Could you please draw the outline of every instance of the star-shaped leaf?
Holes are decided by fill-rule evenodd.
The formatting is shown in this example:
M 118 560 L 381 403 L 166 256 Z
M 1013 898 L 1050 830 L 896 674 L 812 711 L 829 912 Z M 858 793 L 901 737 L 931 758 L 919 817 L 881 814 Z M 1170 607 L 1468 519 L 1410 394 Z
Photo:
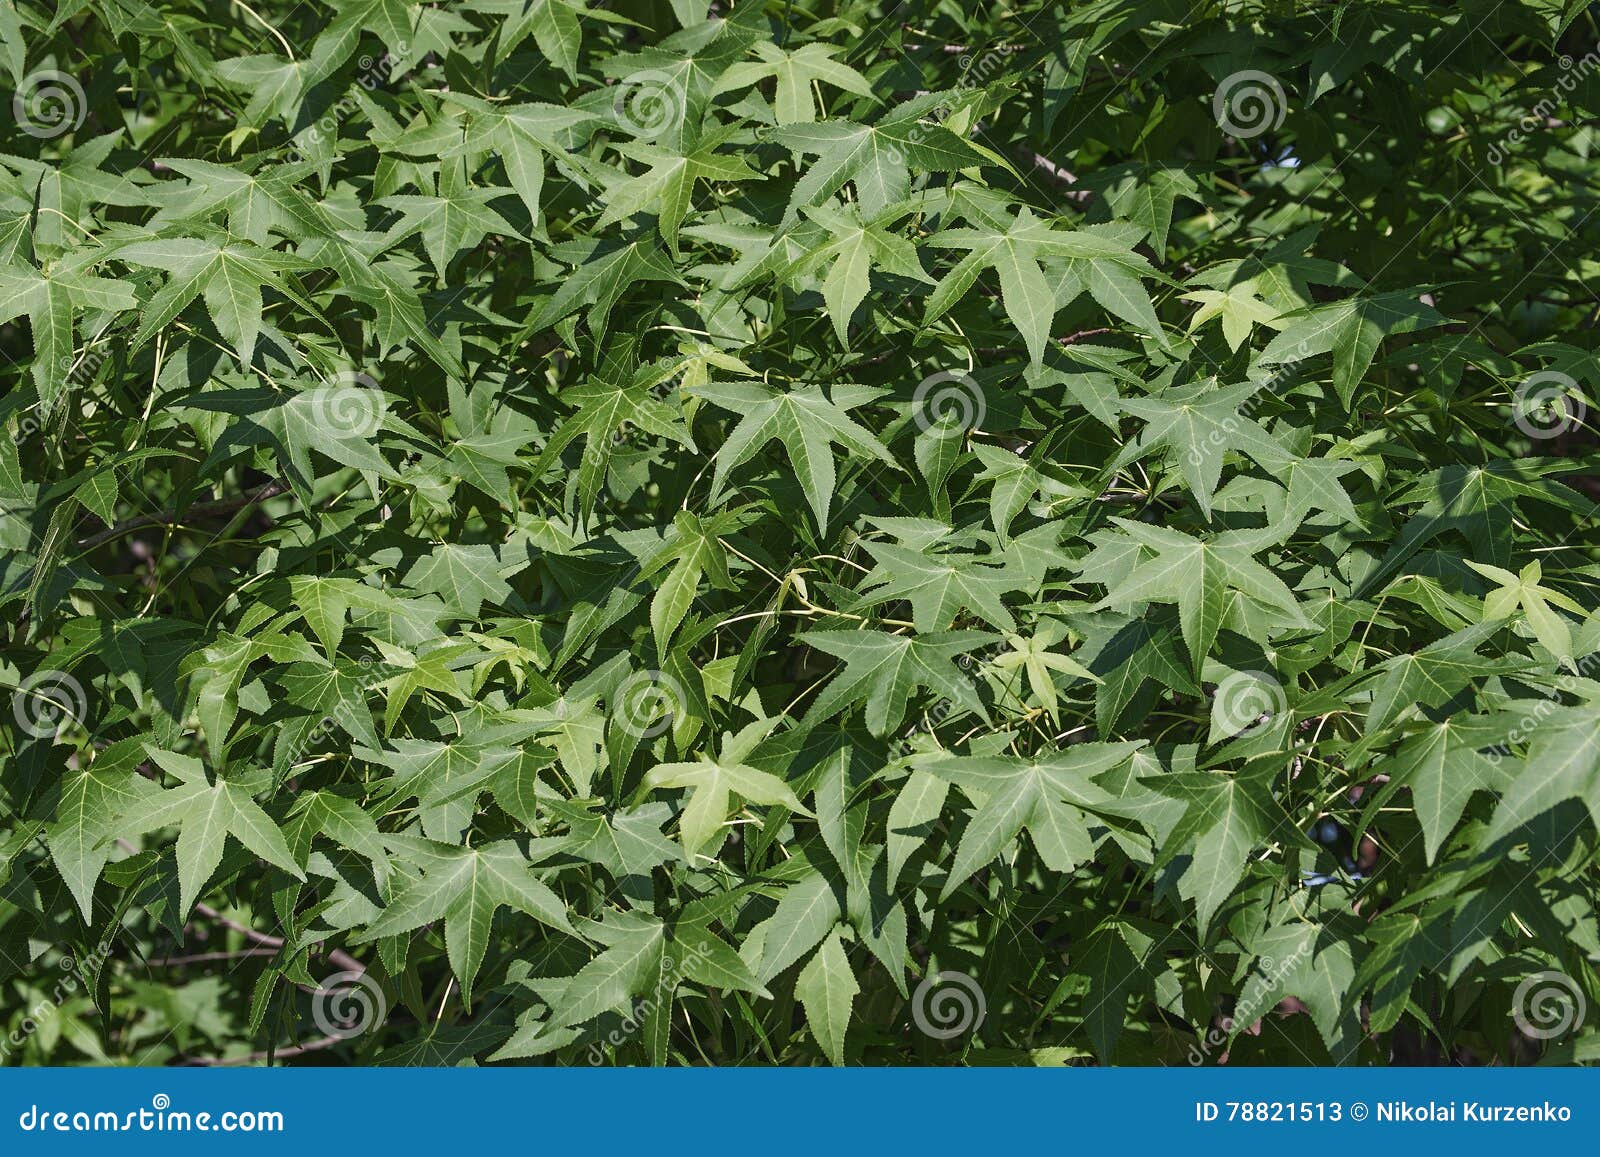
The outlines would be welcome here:
M 527 559 L 513 559 L 509 565 L 501 561 L 499 551 L 492 545 L 467 545 L 446 542 L 438 544 L 427 554 L 417 559 L 406 572 L 403 580 L 406 586 L 418 591 L 440 594 L 447 607 L 469 619 L 477 618 L 483 602 L 502 604 L 512 593 L 505 579 L 527 566 Z
M 399 885 L 380 916 L 360 932 L 359 941 L 401 934 L 440 919 L 444 920 L 446 948 L 452 971 L 461 983 L 464 999 L 470 1004 L 473 983 L 487 949 L 491 925 L 497 908 L 509 907 L 561 932 L 577 935 L 568 918 L 566 903 L 546 884 L 514 841 L 504 840 L 474 848 L 460 847 L 412 838 L 398 846 L 407 860 L 422 871 Z
M 922 768 L 959 786 L 978 806 L 964 834 L 942 892 L 942 899 L 951 895 L 977 870 L 995 858 L 1024 828 L 1028 830 L 1041 860 L 1054 872 L 1068 872 L 1094 856 L 1094 845 L 1089 833 L 1086 812 L 1114 798 L 1093 779 L 1128 759 L 1141 743 L 1085 743 L 1034 758 L 953 756 L 921 763 Z
M 1264 365 L 1290 364 L 1331 350 L 1334 356 L 1333 381 L 1343 403 L 1348 408 L 1383 339 L 1390 334 L 1401 334 L 1444 323 L 1445 318 L 1432 307 L 1420 301 L 1415 293 L 1398 292 L 1371 296 L 1361 295 L 1287 314 L 1278 319 L 1283 328 L 1263 352 L 1259 362 Z
M 778 777 L 743 763 L 745 745 L 730 737 L 724 740 L 722 753 L 718 757 L 703 756 L 697 761 L 658 765 L 647 774 L 645 782 L 650 788 L 688 788 L 691 793 L 679 819 L 679 832 L 685 855 L 691 861 L 702 848 L 710 847 L 713 853 L 720 840 L 714 840 L 727 819 L 730 796 L 736 795 L 751 804 L 780 805 L 802 814 L 810 814 L 787 784 Z
M 836 479 L 831 444 L 840 444 L 853 454 L 896 467 L 895 459 L 869 431 L 852 420 L 846 412 L 874 401 L 885 392 L 879 388 L 837 383 L 826 390 L 814 384 L 783 391 L 760 383 L 708 383 L 689 392 L 744 416 L 727 437 L 716 456 L 715 487 L 720 490 L 731 470 L 753 457 L 768 442 L 777 438 L 788 453 L 788 463 L 799 481 L 821 527 L 826 527 Z
M 913 637 L 877 631 L 834 631 L 809 631 L 799 637 L 807 645 L 844 660 L 847 666 L 820 693 L 805 717 L 807 724 L 824 721 L 855 703 L 864 701 L 868 728 L 876 736 L 885 736 L 901 724 L 913 689 L 925 686 L 984 719 L 989 716 L 971 681 L 955 665 L 955 658 L 996 640 L 994 635 L 976 631 L 949 631 Z
M 1278 470 L 1292 461 L 1291 455 L 1252 418 L 1241 412 L 1241 406 L 1259 390 L 1252 382 L 1219 389 L 1203 384 L 1196 388 L 1159 397 L 1121 399 L 1120 409 L 1146 421 L 1137 444 L 1118 456 L 1119 465 L 1161 446 L 1169 448 L 1198 506 L 1208 515 L 1227 452 L 1243 452 L 1268 470 Z
M 1127 578 L 1112 589 L 1099 606 L 1124 608 L 1139 602 L 1170 602 L 1178 605 L 1184 642 L 1189 649 L 1193 671 L 1198 678 L 1235 592 L 1276 610 L 1296 626 L 1311 627 L 1292 592 L 1274 573 L 1252 558 L 1250 534 L 1230 531 L 1204 541 L 1176 531 L 1119 518 L 1115 520 L 1138 543 L 1156 552 L 1155 558 L 1137 564 Z
M 797 156 L 813 155 L 817 157 L 795 186 L 789 208 L 790 219 L 803 207 L 823 203 L 848 182 L 853 183 L 863 215 L 875 216 L 910 193 L 910 172 L 952 171 L 984 163 L 986 157 L 962 138 L 943 126 L 921 122 L 919 106 L 914 104 L 893 110 L 870 126 L 842 119 L 782 126 L 773 136 Z
M 1203 938 L 1218 907 L 1228 898 L 1243 877 L 1248 856 L 1273 832 L 1280 809 L 1272 800 L 1264 776 L 1190 772 L 1153 777 L 1140 781 L 1162 795 L 1186 803 L 1185 815 L 1167 841 L 1168 848 L 1192 847 L 1192 860 L 1181 881 L 1183 894 L 1195 902 L 1200 933 Z
M 242 362 L 249 365 L 262 321 L 262 288 L 269 288 L 290 298 L 313 315 L 319 312 L 288 280 L 286 273 L 307 267 L 301 259 L 242 241 L 203 241 L 192 237 L 134 243 L 116 250 L 115 259 L 132 265 L 160 269 L 171 275 L 165 286 L 144 306 L 142 322 L 134 344 L 141 345 L 167 326 L 195 299 L 200 296 L 217 331 L 234 345 Z
M 774 107 L 779 125 L 813 122 L 817 116 L 811 88 L 814 83 L 825 83 L 856 95 L 872 97 L 873 92 L 867 80 L 853 68 L 835 58 L 843 49 L 818 42 L 807 43 L 790 53 L 767 41 L 758 41 L 752 47 L 759 61 L 736 64 L 726 70 L 715 84 L 712 95 L 736 91 L 770 78 L 776 81 Z
M 118 833 L 127 838 L 167 827 L 179 827 L 176 849 L 181 909 L 187 915 L 222 860 L 226 839 L 231 836 L 247 849 L 298 879 L 305 879 L 276 823 L 262 810 L 246 787 L 221 779 L 209 783 L 198 759 L 150 749 L 149 758 L 181 781 L 178 786 L 153 794 L 140 793 L 117 821 Z

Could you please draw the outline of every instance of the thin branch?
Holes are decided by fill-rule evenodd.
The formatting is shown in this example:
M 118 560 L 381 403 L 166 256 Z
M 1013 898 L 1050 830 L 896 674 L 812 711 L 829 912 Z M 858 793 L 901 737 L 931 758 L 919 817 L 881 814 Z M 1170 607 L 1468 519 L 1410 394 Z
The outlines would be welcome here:
M 245 495 L 223 500 L 195 504 L 181 510 L 174 509 L 128 519 L 79 541 L 77 546 L 82 550 L 90 550 L 133 531 L 150 527 L 172 525 L 184 519 L 204 520 L 227 516 L 284 493 L 289 489 L 288 484 L 280 479 L 268 483 Z
M 254 943 L 273 950 L 281 948 L 285 942 L 282 938 L 258 931 L 231 919 L 202 903 L 196 902 L 193 909 L 196 913 L 238 932 Z M 332 949 L 325 953 L 327 960 L 342 969 L 358 973 L 365 973 L 366 965 L 342 950 Z
M 257 947 L 231 951 L 224 951 L 201 953 L 190 955 L 151 959 L 143 962 L 150 967 L 177 967 L 195 964 L 221 962 L 244 958 L 276 955 L 277 950 L 265 947 Z
M 1027 153 L 1035 167 L 1043 170 L 1049 177 L 1072 190 L 1066 194 L 1066 199 L 1073 201 L 1081 208 L 1094 194 L 1094 190 L 1077 187 L 1078 177 L 1073 172 L 1044 155 L 1034 152 Z
M 334 1036 L 326 1036 L 301 1045 L 267 1051 L 255 1052 L 242 1057 L 232 1058 L 195 1057 L 184 1060 L 181 1064 L 188 1067 L 222 1067 L 251 1064 L 270 1059 L 290 1058 L 342 1043 L 345 1038 Z
M 253 943 L 263 948 L 275 951 L 282 948 L 285 942 L 283 938 L 258 931 L 223 915 L 206 904 L 197 901 L 193 907 L 195 913 L 240 933 Z M 328 961 L 342 969 L 359 974 L 366 972 L 367 965 L 342 950 L 332 949 L 324 953 Z M 117 845 L 130 854 L 137 854 L 138 850 L 132 843 L 118 836 L 115 840 Z

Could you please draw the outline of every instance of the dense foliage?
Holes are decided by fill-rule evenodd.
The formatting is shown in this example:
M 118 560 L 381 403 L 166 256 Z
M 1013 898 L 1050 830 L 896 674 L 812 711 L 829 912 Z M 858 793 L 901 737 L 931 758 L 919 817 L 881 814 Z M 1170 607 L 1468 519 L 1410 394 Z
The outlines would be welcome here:
M 1600 22 L 1573 0 L 1102 0 L 1013 4 L 527 0 L 0 0 L 0 67 L 16 94 L 0 134 L 0 681 L 15 692 L 0 727 L 0 1010 L 8 1063 L 1533 1063 L 1597 1054 L 1600 584 L 1586 400 L 1596 392 Z

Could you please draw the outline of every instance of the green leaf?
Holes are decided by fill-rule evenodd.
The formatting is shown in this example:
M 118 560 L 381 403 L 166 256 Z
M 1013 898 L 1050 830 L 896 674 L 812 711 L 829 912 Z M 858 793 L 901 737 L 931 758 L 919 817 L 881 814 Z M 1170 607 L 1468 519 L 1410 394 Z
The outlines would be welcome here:
M 989 715 L 970 682 L 954 663 L 955 658 L 994 641 L 995 636 L 978 631 L 947 631 L 914 638 L 874 631 L 831 631 L 809 631 L 799 637 L 805 644 L 846 661 L 845 670 L 832 679 L 813 703 L 806 716 L 807 724 L 825 721 L 856 703 L 864 703 L 867 726 L 874 735 L 882 737 L 901 725 L 911 694 L 917 687 L 926 687 L 986 720 Z
M 771 774 L 732 760 L 726 754 L 720 759 L 703 758 L 697 762 L 661 764 L 647 774 L 645 783 L 652 788 L 683 788 L 691 791 L 679 821 L 679 830 L 685 856 L 691 859 L 704 847 L 714 853 L 721 840 L 712 841 L 728 818 L 730 795 L 736 795 L 751 804 L 781 805 L 795 812 L 810 814 L 784 781 Z
M 93 889 L 113 851 L 112 838 L 121 831 L 120 818 L 150 802 L 159 792 L 156 786 L 133 770 L 143 752 L 129 740 L 102 753 L 88 768 L 77 771 L 63 782 L 55 820 L 44 829 L 51 856 L 86 922 L 93 920 Z
M 851 969 L 842 943 L 840 927 L 835 928 L 796 979 L 796 995 L 805 1009 L 807 1022 L 818 1043 L 834 1065 L 844 1065 L 844 1046 L 854 998 L 861 990 Z
M 780 441 L 821 527 L 826 527 L 837 478 L 831 445 L 838 443 L 857 456 L 872 458 L 893 467 L 896 461 L 871 433 L 851 419 L 846 412 L 874 401 L 882 390 L 840 383 L 826 390 L 814 384 L 787 391 L 752 383 L 719 383 L 695 387 L 692 394 L 744 415 L 717 452 L 714 486 L 720 490 L 731 470 L 748 461 L 773 438 Z
M 1390 334 L 1402 334 L 1445 323 L 1444 317 L 1412 294 L 1403 292 L 1368 296 L 1359 296 L 1282 316 L 1285 326 L 1261 354 L 1260 364 L 1293 364 L 1322 353 L 1333 352 L 1333 380 L 1342 403 L 1348 408 L 1383 339 Z
M 1100 606 L 1126 607 L 1143 602 L 1177 603 L 1182 631 L 1194 673 L 1198 678 L 1232 600 L 1241 595 L 1277 611 L 1292 625 L 1310 627 L 1292 592 L 1272 572 L 1250 557 L 1251 536 L 1244 532 L 1227 532 L 1204 541 L 1182 533 L 1118 518 L 1114 520 L 1133 541 L 1155 552 L 1155 557 L 1137 564 L 1123 582 L 1116 583 Z
M 1207 385 L 1166 397 L 1121 400 L 1120 409 L 1146 422 L 1135 450 L 1139 455 L 1159 446 L 1170 448 L 1195 500 L 1209 518 L 1225 455 L 1231 451 L 1247 454 L 1266 470 L 1279 470 L 1290 463 L 1290 456 L 1257 422 L 1239 411 L 1259 390 L 1254 384 L 1247 383 L 1215 390 Z M 1118 462 L 1134 457 L 1125 453 Z
M 1184 802 L 1186 812 L 1166 842 L 1169 848 L 1191 848 L 1191 861 L 1180 883 L 1183 894 L 1195 903 L 1199 934 L 1204 937 L 1218 908 L 1232 894 L 1244 876 L 1246 860 L 1274 829 L 1277 809 L 1272 802 L 1265 776 L 1259 772 L 1246 775 L 1182 773 L 1142 781 L 1161 795 Z
M 985 266 L 996 272 L 1006 313 L 1023 338 L 1034 365 L 1041 365 L 1056 309 L 1087 289 L 1106 309 L 1166 342 L 1140 278 L 1156 274 L 1146 259 L 1134 252 L 1126 230 L 1091 227 L 1075 231 L 1057 230 L 1023 206 L 1004 229 L 948 229 L 929 239 L 930 246 L 966 249 L 968 254 L 945 276 L 928 300 L 926 321 L 936 320 L 968 292 Z
M 34 344 L 33 378 L 44 412 L 48 415 L 65 393 L 66 383 L 62 368 L 73 364 L 74 316 L 85 309 L 126 310 L 135 308 L 135 299 L 130 286 L 112 279 L 88 276 L 66 270 L 46 272 L 0 264 L 0 325 L 26 314 L 29 318 Z
M 660 231 L 670 250 L 677 252 L 679 227 L 690 207 L 696 183 L 700 181 L 732 182 L 764 179 L 739 158 L 716 151 L 732 133 L 724 132 L 708 135 L 683 152 L 641 143 L 620 146 L 624 156 L 648 166 L 645 173 L 621 182 L 608 191 L 607 209 L 599 224 L 601 228 L 642 212 L 651 211 L 657 215 Z
M 504 578 L 525 567 L 525 560 L 503 565 L 495 547 L 487 545 L 471 546 L 442 542 L 408 568 L 403 580 L 408 587 L 421 592 L 439 594 L 448 608 L 468 618 L 477 618 L 483 602 L 503 603 L 512 593 Z
M 1510 782 L 1505 787 L 1483 840 L 1486 847 L 1571 798 L 1583 801 L 1596 823 L 1600 825 L 1600 719 L 1592 705 L 1578 708 L 1559 708 L 1535 731 L 1524 765 L 1510 773 Z
M 995 858 L 1024 829 L 1028 830 L 1040 859 L 1053 871 L 1066 873 L 1093 857 L 1094 849 L 1088 828 L 1087 810 L 1099 807 L 1114 798 L 1093 782 L 1094 778 L 1125 761 L 1140 744 L 1134 743 L 1082 744 L 1044 759 L 953 757 L 927 763 L 924 769 L 959 786 L 979 807 L 969 823 L 941 895 L 946 898 L 982 866 Z
M 850 182 L 865 216 L 875 216 L 910 193 L 910 173 L 951 171 L 981 164 L 985 156 L 944 126 L 920 123 L 915 103 L 892 111 L 870 126 L 842 120 L 826 120 L 810 124 L 787 125 L 774 132 L 774 138 L 798 157 L 817 156 L 795 186 L 789 209 L 790 220 L 800 208 L 823 203 Z
M 411 839 L 401 847 L 407 861 L 421 868 L 420 874 L 399 886 L 379 917 L 367 926 L 359 938 L 365 940 L 403 933 L 443 918 L 450 966 L 461 983 L 465 1001 L 470 1002 L 473 983 L 487 949 L 491 925 L 497 908 L 508 907 L 527 914 L 547 926 L 576 936 L 563 901 L 537 875 L 527 858 L 510 840 L 475 848 L 462 848 Z
M 1504 791 L 1515 779 L 1500 760 L 1486 757 L 1477 750 L 1482 741 L 1474 739 L 1471 731 L 1447 719 L 1410 737 L 1383 766 L 1392 768 L 1392 786 L 1410 788 L 1412 803 L 1423 831 L 1425 852 L 1430 863 L 1436 860 L 1444 841 L 1461 818 L 1472 795 L 1478 791 Z
M 871 97 L 874 93 L 867 80 L 852 67 L 834 59 L 843 49 L 816 42 L 805 44 L 790 53 L 769 42 L 758 41 L 752 47 L 760 61 L 736 64 L 723 73 L 712 90 L 712 96 L 740 90 L 770 78 L 776 80 L 774 105 L 779 125 L 813 122 L 816 118 L 816 108 L 812 95 L 812 84 L 824 83 L 857 95 Z
M 315 315 L 317 311 L 296 290 L 284 274 L 307 267 L 300 260 L 244 242 L 217 242 L 180 238 L 131 244 L 116 251 L 115 259 L 131 265 L 158 269 L 171 274 L 167 282 L 144 307 L 136 344 L 142 344 L 175 320 L 192 301 L 201 297 L 214 326 L 223 338 L 233 343 L 241 362 L 249 365 L 263 318 L 262 289 L 269 288 L 292 299 Z
M 180 785 L 157 793 L 135 793 L 115 823 L 124 836 L 139 836 L 163 827 L 178 827 L 176 854 L 182 912 L 187 914 L 222 861 L 225 842 L 230 836 L 251 852 L 300 880 L 304 878 L 277 824 L 258 806 L 246 788 L 223 780 L 208 782 L 198 760 L 150 749 L 149 758 L 180 779 Z

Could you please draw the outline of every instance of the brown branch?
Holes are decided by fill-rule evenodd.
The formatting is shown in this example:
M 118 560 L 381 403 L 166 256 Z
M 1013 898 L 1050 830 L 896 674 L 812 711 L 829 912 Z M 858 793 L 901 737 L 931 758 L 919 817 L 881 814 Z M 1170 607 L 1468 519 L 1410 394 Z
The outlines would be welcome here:
M 1093 190 L 1077 187 L 1078 177 L 1064 166 L 1060 165 L 1044 155 L 1036 153 L 1027 153 L 1035 167 L 1042 170 L 1053 179 L 1072 190 L 1065 195 L 1067 199 L 1076 203 L 1080 208 L 1095 195 Z
M 145 964 L 150 967 L 177 967 L 194 964 L 221 962 L 250 957 L 271 956 L 276 954 L 277 950 L 265 947 L 256 947 L 232 951 L 221 951 L 146 960 Z
M 196 902 L 194 906 L 195 912 L 240 933 L 255 944 L 274 950 L 281 948 L 285 942 L 282 938 L 258 931 L 231 919 L 202 903 Z M 328 961 L 344 970 L 359 973 L 365 973 L 366 965 L 342 950 L 332 949 L 325 953 Z
M 1077 331 L 1054 339 L 1059 346 L 1069 346 L 1088 338 L 1119 332 L 1115 327 L 1094 327 Z M 980 347 L 972 351 L 978 355 L 991 355 L 1013 353 L 1026 350 L 1026 346 L 1016 345 L 1004 346 Z
M 138 529 L 175 524 L 184 519 L 206 520 L 227 516 L 286 492 L 289 488 L 287 483 L 280 479 L 268 483 L 247 494 L 233 498 L 194 504 L 182 510 L 174 509 L 128 519 L 79 541 L 78 548 L 87 551 Z
M 253 943 L 261 947 L 275 951 L 282 948 L 285 942 L 283 938 L 258 931 L 223 915 L 206 904 L 197 901 L 193 906 L 193 910 L 202 916 L 240 933 Z M 367 965 L 342 950 L 333 949 L 324 952 L 328 961 L 344 970 L 360 974 L 366 971 Z M 132 843 L 118 836 L 115 841 L 123 850 L 131 854 L 137 854 L 138 850 Z
M 201 1057 L 190 1058 L 180 1062 L 183 1066 L 196 1067 L 221 1067 L 250 1064 L 269 1059 L 289 1058 L 332 1046 L 343 1042 L 345 1038 L 334 1036 L 326 1036 L 300 1045 L 279 1049 L 252 1053 L 240 1058 L 223 1058 Z

